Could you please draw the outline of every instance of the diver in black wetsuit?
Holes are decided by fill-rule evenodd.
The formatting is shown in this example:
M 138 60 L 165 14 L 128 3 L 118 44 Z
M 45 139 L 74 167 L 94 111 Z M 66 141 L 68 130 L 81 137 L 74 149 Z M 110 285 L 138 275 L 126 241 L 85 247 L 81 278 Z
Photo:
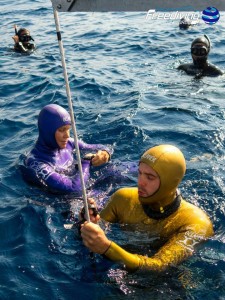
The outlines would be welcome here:
M 192 27 L 192 23 L 190 19 L 184 17 L 180 19 L 179 26 L 180 29 L 188 29 L 191 25 Z
M 211 46 L 209 38 L 205 35 L 203 37 L 197 38 L 192 42 L 191 47 L 191 53 L 193 61 L 193 63 L 189 63 L 180 65 L 177 69 L 185 71 L 188 75 L 196 75 L 196 77 L 209 76 L 217 76 L 222 75 L 225 73 L 216 66 L 208 62 L 208 55 L 210 51 Z
M 189 28 L 198 24 L 198 21 L 196 20 L 192 20 L 187 17 L 182 17 L 179 22 L 179 28 L 183 30 L 189 29 Z
M 25 28 L 20 28 L 17 32 L 17 28 L 15 25 L 15 36 L 12 37 L 15 43 L 14 48 L 15 51 L 18 52 L 22 53 L 29 54 L 33 53 L 36 48 L 36 44 L 35 46 L 34 40 L 30 34 L 29 30 L 28 30 Z M 32 40 L 33 42 L 31 42 Z

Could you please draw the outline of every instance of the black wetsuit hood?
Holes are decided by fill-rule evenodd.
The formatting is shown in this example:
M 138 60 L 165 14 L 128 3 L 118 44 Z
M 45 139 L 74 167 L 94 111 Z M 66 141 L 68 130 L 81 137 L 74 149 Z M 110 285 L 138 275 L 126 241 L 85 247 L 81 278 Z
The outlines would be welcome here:
M 205 35 L 202 37 L 197 38 L 192 42 L 191 47 L 192 48 L 193 48 L 198 44 L 202 44 L 206 47 L 207 51 L 206 55 L 204 56 L 200 56 L 193 58 L 193 63 L 196 65 L 201 66 L 207 63 L 208 55 L 210 51 L 211 45 L 209 38 Z
M 180 19 L 179 26 L 180 29 L 187 29 L 192 25 L 190 19 L 184 17 Z

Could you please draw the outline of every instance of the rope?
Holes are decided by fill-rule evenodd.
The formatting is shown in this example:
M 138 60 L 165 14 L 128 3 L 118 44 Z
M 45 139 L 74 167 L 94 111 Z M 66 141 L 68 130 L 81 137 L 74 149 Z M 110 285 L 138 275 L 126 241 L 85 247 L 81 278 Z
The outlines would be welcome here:
M 78 166 L 80 177 L 81 182 L 83 199 L 84 203 L 86 219 L 90 223 L 90 219 L 88 207 L 87 197 L 85 185 L 82 171 L 82 167 L 80 153 L 79 149 L 77 133 L 74 116 L 73 108 L 70 89 L 69 84 L 65 59 L 64 50 L 61 36 L 59 20 L 58 16 L 58 12 L 53 8 L 55 22 L 58 41 L 60 50 L 62 66 L 63 68 L 64 79 L 66 84 L 66 90 L 69 108 L 71 117 L 72 129 L 73 130 L 75 147 L 78 162 Z

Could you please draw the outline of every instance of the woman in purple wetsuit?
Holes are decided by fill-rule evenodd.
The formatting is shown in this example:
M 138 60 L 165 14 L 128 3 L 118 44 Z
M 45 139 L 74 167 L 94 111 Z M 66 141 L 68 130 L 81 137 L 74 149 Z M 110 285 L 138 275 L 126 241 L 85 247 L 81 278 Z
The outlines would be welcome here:
M 70 115 L 65 109 L 58 105 L 54 104 L 51 104 L 44 107 L 39 114 L 38 121 L 39 137 L 33 149 L 29 152 L 24 161 L 24 166 L 22 169 L 23 178 L 28 182 L 36 185 L 45 187 L 50 191 L 56 193 L 67 194 L 72 192 L 81 195 L 82 190 L 78 168 L 76 161 L 74 140 L 70 138 L 71 120 Z M 79 139 L 78 143 L 82 158 L 81 160 L 84 182 L 87 183 L 90 175 L 90 166 L 99 166 L 108 162 L 113 150 L 100 144 L 87 144 L 80 140 Z

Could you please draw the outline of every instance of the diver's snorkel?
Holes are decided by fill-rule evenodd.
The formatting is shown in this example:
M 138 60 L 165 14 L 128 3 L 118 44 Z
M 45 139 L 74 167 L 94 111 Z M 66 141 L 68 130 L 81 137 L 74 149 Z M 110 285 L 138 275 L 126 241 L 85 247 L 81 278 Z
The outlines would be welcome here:
M 208 55 L 211 49 L 211 42 L 208 36 L 206 35 L 203 36 L 207 39 L 208 43 Z
M 15 31 L 15 35 L 18 36 L 18 34 L 17 25 L 15 23 L 14 27 Z

